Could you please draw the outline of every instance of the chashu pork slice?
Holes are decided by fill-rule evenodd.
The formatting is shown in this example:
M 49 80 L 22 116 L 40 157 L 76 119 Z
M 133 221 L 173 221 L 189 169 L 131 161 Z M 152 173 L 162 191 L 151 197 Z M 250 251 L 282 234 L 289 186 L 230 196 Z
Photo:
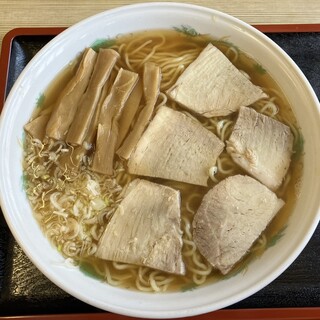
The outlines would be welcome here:
M 228 115 L 238 110 L 242 106 L 247 106 L 267 96 L 260 88 L 252 83 L 240 70 L 235 67 L 221 51 L 211 44 L 208 44 L 195 61 L 191 63 L 181 75 L 176 82 L 167 92 L 170 98 L 177 102 L 184 107 L 205 117 L 222 116 Z
M 227 143 L 227 151 L 236 163 L 254 177 L 264 184 L 269 188 L 274 191 L 280 186 L 285 176 L 290 165 L 294 138 L 289 127 L 282 123 L 276 120 L 257 112 L 251 108 L 245 107 L 241 107 L 239 113 L 235 126 Z
M 182 257 L 182 232 L 180 228 L 180 192 L 169 187 L 161 185 L 140 179 L 136 179 L 131 182 L 126 190 L 122 201 L 107 226 L 99 242 L 96 254 L 96 256 L 103 259 L 145 266 L 175 274 L 185 274 L 185 267 Z
M 216 268 L 220 270 L 223 274 L 227 274 L 232 268 L 243 256 L 247 254 L 250 248 L 284 204 L 283 200 L 277 198 L 275 194 L 262 184 L 249 176 L 236 175 L 227 178 L 216 185 L 205 195 L 193 221 L 193 235 L 194 241 L 201 254 Z
M 142 136 L 130 157 L 128 163 L 128 169 L 129 173 L 139 175 L 173 180 L 198 185 L 207 186 L 207 182 L 210 168 L 215 165 L 218 157 L 223 150 L 224 144 L 220 139 L 211 132 L 205 128 L 195 119 L 183 113 L 164 106 L 160 108 Z

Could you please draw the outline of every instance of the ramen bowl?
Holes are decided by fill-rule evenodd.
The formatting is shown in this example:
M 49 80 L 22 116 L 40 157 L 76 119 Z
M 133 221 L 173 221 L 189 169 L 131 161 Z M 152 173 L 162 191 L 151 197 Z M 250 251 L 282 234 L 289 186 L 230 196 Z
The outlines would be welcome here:
M 316 228 L 320 217 L 320 150 L 317 146 L 320 140 L 320 107 L 316 96 L 304 75 L 286 53 L 259 31 L 243 22 L 226 14 L 207 8 L 191 5 L 171 3 L 146 3 L 118 8 L 104 12 L 84 20 L 62 32 L 43 48 L 26 67 L 12 89 L 7 99 L 1 116 L 0 139 L 0 194 L 3 213 L 13 235 L 26 254 L 42 273 L 58 286 L 75 297 L 95 307 L 112 312 L 132 316 L 154 318 L 176 318 L 202 314 L 229 306 L 246 298 L 263 288 L 284 272 L 303 250 Z M 259 257 L 250 262 L 245 272 L 240 272 L 222 280 L 185 291 L 180 290 L 164 293 L 147 293 L 115 287 L 87 275 L 76 267 L 68 267 L 63 257 L 46 239 L 34 217 L 23 186 L 23 176 L 22 163 L 23 151 L 21 143 L 24 135 L 23 125 L 28 122 L 39 97 L 61 70 L 67 66 L 83 49 L 90 46 L 99 39 L 111 39 L 123 34 L 152 29 L 172 29 L 183 28 L 202 34 L 208 34 L 215 38 L 225 38 L 261 64 L 278 84 L 287 98 L 298 121 L 304 141 L 303 168 L 300 183 L 299 196 L 280 239 Z

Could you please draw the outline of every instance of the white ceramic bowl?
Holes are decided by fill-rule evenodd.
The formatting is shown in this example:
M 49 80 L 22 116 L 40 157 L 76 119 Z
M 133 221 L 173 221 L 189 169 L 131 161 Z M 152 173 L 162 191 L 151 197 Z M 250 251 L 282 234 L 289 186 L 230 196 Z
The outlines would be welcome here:
M 70 294 L 87 303 L 102 309 L 117 313 L 134 316 L 156 318 L 169 318 L 197 315 L 225 307 L 237 302 L 253 294 L 268 284 L 281 274 L 296 258 L 303 249 L 314 232 L 320 217 L 320 149 L 318 145 L 320 138 L 320 128 L 319 103 L 311 87 L 302 73 L 290 58 L 276 45 L 265 36 L 250 26 L 228 15 L 206 8 L 190 5 L 170 3 L 146 3 L 111 10 L 89 18 L 64 31 L 43 48 L 25 69 L 15 84 L 7 99 L 1 118 L 0 139 L 0 186 L 1 206 L 8 224 L 17 241 L 31 260 L 50 280 Z M 275 246 L 270 248 L 258 259 L 251 263 L 246 273 L 237 275 L 229 279 L 198 288 L 192 291 L 161 294 L 147 294 L 113 287 L 87 276 L 78 270 L 65 267 L 62 256 L 54 249 L 44 237 L 34 218 L 22 186 L 22 149 L 20 144 L 23 134 L 23 125 L 28 121 L 37 99 L 60 70 L 64 68 L 79 52 L 99 38 L 105 38 L 140 30 L 188 25 L 196 29 L 199 33 L 210 34 L 215 37 L 228 36 L 230 41 L 260 62 L 277 81 L 286 95 L 300 124 L 305 141 L 305 153 L 301 195 L 295 208 L 291 215 L 284 235 Z

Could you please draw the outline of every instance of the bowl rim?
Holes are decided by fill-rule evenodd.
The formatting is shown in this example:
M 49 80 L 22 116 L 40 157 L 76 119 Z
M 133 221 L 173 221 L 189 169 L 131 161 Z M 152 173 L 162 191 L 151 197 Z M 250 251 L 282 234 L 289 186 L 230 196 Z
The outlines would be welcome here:
M 211 310 L 209 305 L 202 305 L 197 308 L 193 308 L 184 312 L 175 310 L 169 311 L 156 311 L 132 310 L 110 305 L 106 308 L 105 302 L 93 302 L 87 297 L 76 291 L 71 289 L 58 279 L 52 273 L 43 262 L 36 259 L 32 253 L 25 247 L 24 242 L 19 233 L 16 232 L 16 228 L 10 217 L 9 209 L 3 192 L 5 186 L 2 181 L 0 184 L 0 201 L 3 212 L 8 225 L 12 233 L 20 246 L 30 259 L 44 275 L 61 288 L 78 299 L 102 309 L 131 316 L 162 318 L 191 316 L 219 309 L 237 302 L 253 294 L 267 285 L 280 275 L 298 256 L 309 241 L 319 222 L 320 218 L 319 205 L 317 215 L 315 215 L 313 220 L 310 224 L 309 231 L 292 254 L 287 257 L 286 261 L 280 265 L 277 271 L 259 281 L 259 285 L 247 290 L 245 294 L 241 293 L 230 298 L 223 303 L 217 304 L 217 308 Z M 253 27 L 237 18 L 223 12 L 213 9 L 197 5 L 171 2 L 153 2 L 149 3 L 141 3 L 133 4 L 111 9 L 99 13 L 80 21 L 67 29 L 50 41 L 48 45 L 44 46 L 23 71 L 10 92 L 6 101 L 1 115 L 0 134 L 3 127 L 3 123 L 7 116 L 8 110 L 11 100 L 20 84 L 21 80 L 38 58 L 44 52 L 52 47 L 54 43 L 59 43 L 61 39 L 71 34 L 80 27 L 91 23 L 100 18 L 111 15 L 118 15 L 131 10 L 138 10 L 147 9 L 152 11 L 160 8 L 169 9 L 193 10 L 209 14 L 214 14 L 243 27 L 256 35 L 261 37 L 280 53 L 285 56 L 289 65 L 295 66 L 295 72 L 304 80 L 304 84 L 320 110 L 320 106 L 316 96 L 310 84 L 302 72 L 288 55 L 284 51 L 265 35 Z M 0 169 L 2 171 L 2 163 Z

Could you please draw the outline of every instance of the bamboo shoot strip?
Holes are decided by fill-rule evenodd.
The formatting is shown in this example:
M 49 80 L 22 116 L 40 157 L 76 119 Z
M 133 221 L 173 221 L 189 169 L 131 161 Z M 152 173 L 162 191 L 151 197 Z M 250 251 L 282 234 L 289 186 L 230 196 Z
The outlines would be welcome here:
M 119 120 L 119 130 L 118 137 L 116 145 L 116 150 L 120 147 L 127 134 L 129 131 L 131 125 L 140 105 L 140 103 L 142 95 L 142 82 L 140 78 L 137 84 L 134 88 L 132 92 L 124 106 L 123 111 Z
M 143 78 L 143 88 L 145 104 L 139 115 L 136 123 L 133 129 L 125 140 L 120 148 L 117 153 L 120 157 L 124 159 L 128 159 L 139 140 L 141 136 L 148 124 L 152 116 L 154 108 L 160 92 L 161 74 L 161 70 L 159 66 L 151 62 L 147 62 L 144 67 Z
M 33 138 L 38 139 L 42 142 L 46 134 L 46 126 L 50 116 L 49 114 L 44 114 L 42 115 L 41 115 L 36 118 L 28 123 L 24 126 L 24 130 L 30 134 Z
M 59 166 L 64 169 L 69 169 L 73 171 L 78 171 L 80 167 L 81 162 L 86 154 L 88 154 L 93 148 L 93 144 L 96 138 L 98 122 L 100 113 L 101 107 L 114 81 L 115 77 L 112 75 L 110 75 L 103 88 L 101 94 L 98 104 L 95 110 L 95 113 L 91 122 L 85 138 L 83 144 L 78 146 L 71 147 L 69 151 L 61 155 L 59 159 Z
M 96 142 L 96 148 L 93 159 L 92 170 L 98 172 L 109 175 L 113 175 L 113 162 L 118 132 L 118 121 L 125 103 L 132 91 L 138 80 L 138 74 L 121 68 L 118 73 L 110 92 L 102 106 L 99 119 Z
M 90 48 L 84 51 L 80 64 L 74 77 L 69 82 L 65 89 L 62 92 L 57 102 L 57 106 L 55 107 L 47 124 L 46 129 L 46 135 L 57 140 L 64 140 L 69 127 L 73 120 L 75 115 L 81 98 L 87 87 L 93 70 L 97 55 L 95 51 Z
M 109 77 L 114 66 L 119 56 L 117 52 L 111 49 L 100 49 L 98 55 L 94 70 L 87 89 L 82 98 L 76 114 L 68 132 L 66 141 L 71 144 L 80 145 L 84 142 L 85 137 L 96 109 L 101 93 L 103 87 Z

